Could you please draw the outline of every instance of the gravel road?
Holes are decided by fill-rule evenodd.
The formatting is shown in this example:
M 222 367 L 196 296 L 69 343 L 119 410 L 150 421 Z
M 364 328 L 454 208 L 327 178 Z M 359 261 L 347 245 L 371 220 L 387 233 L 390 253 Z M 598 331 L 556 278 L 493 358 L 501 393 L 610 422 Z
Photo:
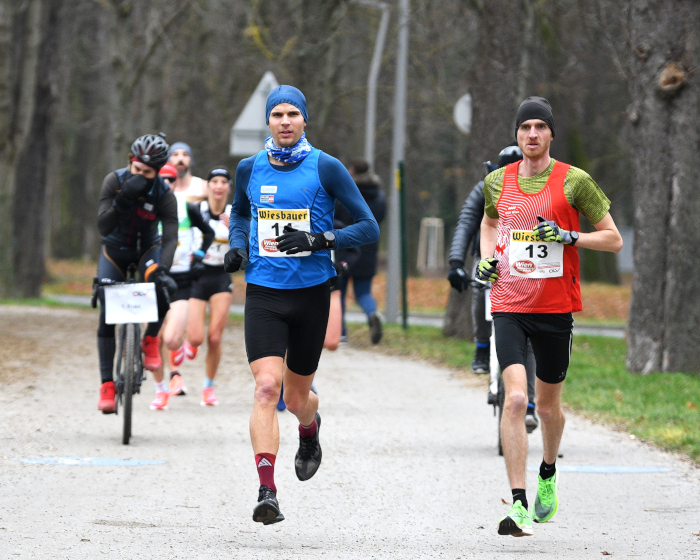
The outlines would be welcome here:
M 285 522 L 266 527 L 251 522 L 258 484 L 247 429 L 254 385 L 246 362 L 241 327 L 231 327 L 225 336 L 225 355 L 217 385 L 218 407 L 206 409 L 199 405 L 204 358 L 187 363 L 182 372 L 191 393 L 171 400 L 169 411 L 149 411 L 154 388 L 150 377 L 142 394 L 136 396 L 132 445 L 121 445 L 121 418 L 97 413 L 98 372 L 95 339 L 97 316 L 94 311 L 11 306 L 0 307 L 0 559 L 192 558 L 327 558 L 331 559 L 530 558 L 700 558 L 700 469 L 689 462 L 569 413 L 562 449 L 560 507 L 552 522 L 535 526 L 533 538 L 498 537 L 496 520 L 506 513 L 511 498 L 503 462 L 496 452 L 496 422 L 485 402 L 485 379 L 425 364 L 344 347 L 323 356 L 317 380 L 321 400 L 323 463 L 315 478 L 301 484 L 294 475 L 293 459 L 296 448 L 296 423 L 289 413 L 279 413 L 282 443 L 278 457 L 276 483 Z M 541 438 L 537 431 L 530 438 L 529 465 L 535 469 L 541 459 Z M 534 499 L 536 472 L 528 472 L 528 497 Z

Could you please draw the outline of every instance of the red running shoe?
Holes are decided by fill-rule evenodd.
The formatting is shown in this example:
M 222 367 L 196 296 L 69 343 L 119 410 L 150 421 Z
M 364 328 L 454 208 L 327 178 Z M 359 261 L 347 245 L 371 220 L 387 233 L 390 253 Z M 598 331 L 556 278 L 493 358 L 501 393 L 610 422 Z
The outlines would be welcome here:
M 198 348 L 193 346 L 186 340 L 185 339 L 183 346 L 184 351 L 186 356 L 189 360 L 193 360 L 197 356 Z
M 159 368 L 162 364 L 162 359 L 160 353 L 160 338 L 146 335 L 142 341 L 142 347 L 144 354 L 144 361 L 143 366 L 145 369 L 153 371 Z
M 185 358 L 185 350 L 184 345 L 179 348 L 170 352 L 171 358 L 172 363 L 177 366 L 181 365 Z
M 113 381 L 102 383 L 100 390 L 100 399 L 98 403 L 98 410 L 102 411 L 105 414 L 116 413 L 116 404 L 115 399 L 116 391 L 114 383 Z

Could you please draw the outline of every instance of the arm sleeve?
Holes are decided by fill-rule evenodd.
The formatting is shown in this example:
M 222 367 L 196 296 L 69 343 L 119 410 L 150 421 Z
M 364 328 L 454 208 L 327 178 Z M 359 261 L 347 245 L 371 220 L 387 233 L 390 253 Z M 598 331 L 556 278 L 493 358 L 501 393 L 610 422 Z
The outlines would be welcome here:
M 486 175 L 484 182 L 483 192 L 485 201 L 484 204 L 484 211 L 487 216 L 492 219 L 498 219 L 499 217 L 497 209 L 497 204 L 501 193 L 505 168 L 500 168 Z
M 206 253 L 215 238 L 215 232 L 208 223 L 206 223 L 199 209 L 199 205 L 191 203 L 187 203 L 187 210 L 191 223 L 201 231 L 203 235 L 202 242 L 200 250 Z
M 379 227 L 353 179 L 340 161 L 322 152 L 319 158 L 319 176 L 322 186 L 327 193 L 340 201 L 350 213 L 355 223 L 345 228 L 333 231 L 336 239 L 335 248 L 340 248 L 363 245 L 377 241 L 379 237 Z
M 119 183 L 116 175 L 113 171 L 105 177 L 100 194 L 98 206 L 98 218 L 97 220 L 98 230 L 101 236 L 107 236 L 117 227 L 118 221 L 118 212 L 116 208 L 113 204 L 114 199 L 119 189 Z
M 176 198 L 171 190 L 167 190 L 164 194 L 160 202 L 160 213 L 159 217 L 162 223 L 162 242 L 161 256 L 158 265 L 167 271 L 169 271 L 172 264 L 178 241 L 178 226 L 177 203 Z
M 229 229 L 229 244 L 230 248 L 247 248 L 252 214 L 251 211 L 250 201 L 247 194 L 248 186 L 252 172 L 255 156 L 244 159 L 238 164 L 235 177 L 235 184 L 234 199 L 231 207 Z
M 464 266 L 466 253 L 469 245 L 479 231 L 481 222 L 484 212 L 484 182 L 480 181 L 473 189 L 463 205 L 455 231 L 451 246 L 448 260 L 450 263 L 457 262 Z
M 571 167 L 568 172 L 566 178 L 565 192 L 571 188 L 572 206 L 577 209 L 593 224 L 598 223 L 608 212 L 610 208 L 610 201 L 590 175 L 584 171 L 575 167 Z

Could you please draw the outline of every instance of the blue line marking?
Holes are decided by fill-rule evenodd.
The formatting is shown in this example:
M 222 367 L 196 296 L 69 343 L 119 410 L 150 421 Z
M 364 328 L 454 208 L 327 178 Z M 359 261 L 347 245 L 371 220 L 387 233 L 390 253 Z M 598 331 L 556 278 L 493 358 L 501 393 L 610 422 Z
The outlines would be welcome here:
M 11 460 L 29 464 L 53 465 L 70 466 L 131 466 L 160 465 L 165 464 L 165 461 L 157 460 L 124 459 L 112 458 L 85 457 L 39 457 L 35 458 L 11 458 Z
M 677 470 L 673 468 L 650 466 L 626 466 L 604 465 L 556 465 L 559 472 L 583 473 L 604 474 L 635 474 L 662 473 Z M 539 466 L 529 466 L 528 471 L 539 472 Z

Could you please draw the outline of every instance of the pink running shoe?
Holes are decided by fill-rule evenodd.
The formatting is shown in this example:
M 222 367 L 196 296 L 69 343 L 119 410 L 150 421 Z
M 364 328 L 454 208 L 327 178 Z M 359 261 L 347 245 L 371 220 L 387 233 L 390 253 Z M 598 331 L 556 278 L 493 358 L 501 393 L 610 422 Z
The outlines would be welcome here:
M 184 345 L 176 350 L 170 352 L 171 360 L 174 365 L 178 366 L 182 364 L 185 358 L 186 353 Z
M 184 352 L 186 356 L 189 360 L 194 360 L 197 355 L 198 351 L 198 347 L 195 347 L 190 344 L 186 339 L 183 345 Z
M 150 410 L 167 410 L 167 406 L 168 402 L 169 394 L 168 392 L 163 391 L 156 393 L 155 398 L 150 405 Z
M 201 406 L 214 406 L 218 405 L 218 401 L 215 395 L 212 387 L 203 389 L 202 395 Z
M 186 395 L 187 389 L 184 384 L 183 380 L 179 373 L 172 375 L 169 386 L 169 393 L 171 396 Z

